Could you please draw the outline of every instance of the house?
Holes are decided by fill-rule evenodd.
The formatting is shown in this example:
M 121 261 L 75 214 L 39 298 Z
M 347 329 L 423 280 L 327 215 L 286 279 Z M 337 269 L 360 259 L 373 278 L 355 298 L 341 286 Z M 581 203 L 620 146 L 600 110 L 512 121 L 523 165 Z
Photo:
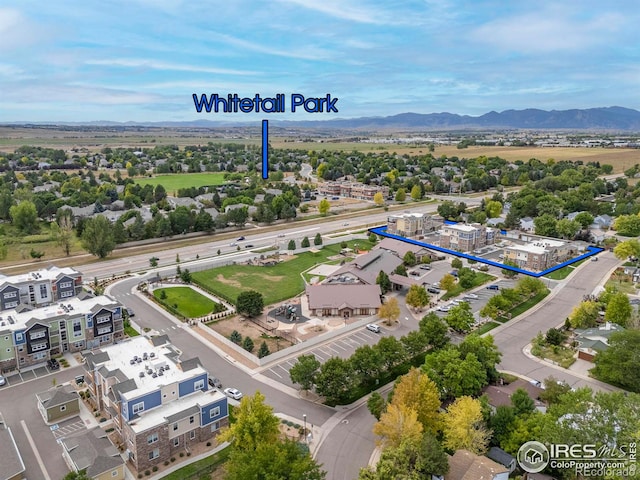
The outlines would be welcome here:
M 415 256 L 417 261 L 421 262 L 424 258 L 431 257 L 434 252 L 422 246 L 412 244 L 399 240 L 393 238 L 385 237 L 378 244 L 374 246 L 372 250 L 382 249 L 393 253 L 400 258 L 403 259 L 407 252 L 412 252 Z
M 495 236 L 496 230 L 482 226 L 478 223 L 474 223 L 470 225 L 462 224 L 445 224 L 440 231 L 440 247 L 466 252 L 481 248 L 487 245 L 492 245 L 495 241 Z
M 623 331 L 624 328 L 614 323 L 607 322 L 599 327 L 584 329 L 574 329 L 574 339 L 578 344 L 578 358 L 592 362 L 598 352 L 605 351 L 608 347 L 609 338 L 613 332 Z
M 519 389 L 525 390 L 533 401 L 536 409 L 542 413 L 546 412 L 546 404 L 538 399 L 543 391 L 543 389 L 528 382 L 522 379 L 518 379 L 506 385 L 490 385 L 486 387 L 483 392 L 487 397 L 490 406 L 494 412 L 496 408 L 500 406 L 512 406 L 511 397 L 514 392 Z
M 402 259 L 387 250 L 380 249 L 374 250 L 359 256 L 353 261 L 343 266 L 326 279 L 324 283 L 338 283 L 342 284 L 357 283 L 363 283 L 371 285 L 375 284 L 380 271 L 384 271 L 388 275 L 392 273 L 397 267 L 403 263 Z
M 527 232 L 533 232 L 535 229 L 534 220 L 530 217 L 525 217 L 521 219 L 520 218 L 519 224 L 520 226 L 520 230 Z
M 14 309 L 19 305 L 26 304 L 34 306 L 45 306 L 57 301 L 74 297 L 82 290 L 82 277 L 80 272 L 70 267 L 60 268 L 51 265 L 51 267 L 23 274 L 8 276 L 0 275 L 0 311 Z
M 444 480 L 507 480 L 509 475 L 509 470 L 503 466 L 486 457 L 473 454 L 472 452 L 465 450 L 457 450 L 453 456 L 449 456 L 449 472 L 444 475 Z
M 376 315 L 381 305 L 381 291 L 379 285 L 357 284 L 328 284 L 307 285 L 305 292 L 310 311 L 312 315 L 325 317 L 332 316 L 339 316 L 345 318 L 363 315 Z
M 613 222 L 613 218 L 610 216 L 606 214 L 602 215 L 598 215 L 598 216 L 594 218 L 593 224 L 591 226 L 593 229 L 598 228 L 602 230 L 608 229 L 612 227 Z
M 22 458 L 10 428 L 6 424 L 0 413 L 0 445 L 2 445 L 2 453 L 0 456 L 0 479 L 5 480 L 23 480 L 25 477 L 25 466 Z
M 531 243 L 521 244 L 513 244 L 504 248 L 504 259 L 514 263 L 517 267 L 537 271 L 542 271 L 570 258 L 573 251 L 571 245 L 564 242 L 544 238 Z
M 79 415 L 80 411 L 79 396 L 77 391 L 72 387 L 68 385 L 61 385 L 44 392 L 36 394 L 38 409 L 47 425 L 53 424 L 65 419 Z
M 53 356 L 66 352 L 76 352 L 101 346 L 124 338 L 122 307 L 119 303 L 107 296 L 88 296 L 79 294 L 78 297 L 44 307 L 34 308 L 26 304 L 17 306 L 14 310 L 0 312 L 0 367 L 1 371 L 19 370 L 44 362 Z
M 116 447 L 112 444 L 107 435 L 100 427 L 94 429 L 62 438 L 60 442 L 63 448 L 63 458 L 71 470 L 75 472 L 85 470 L 88 477 L 94 480 L 125 480 L 125 463 Z
M 516 459 L 514 457 L 498 447 L 492 447 L 489 451 L 486 456 L 497 463 L 502 465 L 509 470 L 509 473 L 512 473 L 515 469 L 517 465 Z
M 225 208 L 225 214 L 232 210 L 244 208 L 247 208 L 248 215 L 252 215 L 258 212 L 256 211 L 258 210 L 256 206 L 252 206 L 240 203 L 241 204 L 237 204 L 227 205 Z
M 180 452 L 188 452 L 191 446 L 212 440 L 228 422 L 228 409 L 227 396 L 208 386 L 209 374 L 202 366 L 198 358 L 180 359 L 181 355 L 168 341 L 168 337 L 164 335 L 150 338 L 141 336 L 86 353 L 84 366 L 85 372 L 84 376 L 92 404 L 107 418 L 112 420 L 118 442 L 125 447 L 125 458 L 138 471 L 150 469 Z

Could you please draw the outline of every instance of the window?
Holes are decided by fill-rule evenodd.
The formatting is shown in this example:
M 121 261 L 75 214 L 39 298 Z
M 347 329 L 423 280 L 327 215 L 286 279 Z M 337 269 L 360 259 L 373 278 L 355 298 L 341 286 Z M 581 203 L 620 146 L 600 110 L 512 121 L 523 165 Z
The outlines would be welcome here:
M 73 295 L 73 291 L 64 291 L 60 293 L 60 297 L 62 298 L 66 298 L 74 296 Z
M 189 419 L 189 423 L 192 424 L 193 424 L 195 420 L 194 417 L 195 416 L 190 416 Z
M 47 286 L 46 284 L 40 284 L 39 286 L 40 292 L 40 296 L 43 297 L 48 297 L 48 293 Z
M 114 470 L 111 472 L 111 476 L 114 477 L 118 476 L 119 472 L 118 470 Z
M 73 336 L 76 337 L 82 336 L 82 326 L 81 319 L 74 319 L 73 322 Z
M 68 281 L 66 282 L 64 282 L 60 283 L 60 288 L 63 289 L 71 288 L 72 284 L 72 282 Z
M 177 437 L 173 439 L 173 446 L 175 447 L 179 446 L 179 437 Z
M 8 309 L 16 307 L 18 304 L 17 300 L 12 302 L 8 302 L 5 304 L 5 308 Z
M 153 460 L 159 457 L 159 449 L 154 449 L 153 451 L 149 452 L 149 460 Z
M 24 347 L 23 346 L 19 346 L 18 349 L 19 352 L 23 352 L 24 351 Z
M 5 336 L 4 339 L 6 341 L 10 340 L 9 339 L 9 336 Z
M 47 357 L 47 352 L 41 352 L 33 355 L 33 360 L 39 360 L 43 359 Z
M 9 348 L 8 347 L 6 351 L 8 352 L 11 352 L 11 349 Z
M 12 298 L 16 298 L 17 294 L 17 291 L 10 291 L 12 292 L 7 292 L 3 294 L 4 299 Z
M 202 390 L 204 387 L 204 380 L 202 379 L 195 382 L 194 383 L 194 390 Z
M 33 340 L 41 338 L 43 338 L 47 335 L 46 334 L 45 330 L 38 330 L 40 331 L 35 331 L 30 333 L 30 339 Z
M 220 415 L 220 407 L 218 406 L 213 408 L 210 411 L 210 419 L 213 418 L 214 418 Z
M 178 429 L 178 424 L 177 422 L 173 424 L 173 431 L 179 430 Z
M 195 430 L 191 430 L 190 433 L 190 439 L 192 440 L 196 438 L 196 432 Z
M 67 407 L 65 406 L 67 405 L 63 405 L 61 406 L 60 407 L 60 411 L 65 411 Z
M 98 335 L 101 335 L 106 334 L 111 332 L 111 327 L 109 324 L 109 326 L 98 328 L 98 332 L 97 330 Z
M 150 444 L 156 443 L 158 440 L 158 435 L 157 433 L 153 433 L 153 434 L 148 435 L 147 439 L 147 443 Z
M 41 343 L 32 345 L 32 352 L 34 352 L 47 349 L 47 343 L 45 342 Z
M 75 342 L 74 345 L 75 348 L 83 348 L 84 346 L 84 341 L 79 341 L 81 342 Z
M 136 414 L 141 412 L 144 411 L 144 402 L 140 402 L 138 403 L 137 403 L 132 406 L 132 410 L 133 414 Z
M 99 317 L 97 317 L 97 322 L 98 324 L 102 323 L 109 322 L 111 319 L 110 315 L 103 315 Z

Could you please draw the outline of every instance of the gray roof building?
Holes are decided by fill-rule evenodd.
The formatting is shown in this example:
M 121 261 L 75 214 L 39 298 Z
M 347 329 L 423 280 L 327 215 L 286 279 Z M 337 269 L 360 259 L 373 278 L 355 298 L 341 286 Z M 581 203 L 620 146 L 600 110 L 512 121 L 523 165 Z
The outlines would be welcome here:
M 76 471 L 85 470 L 87 474 L 90 478 L 94 478 L 108 471 L 112 472 L 110 477 L 116 480 L 124 478 L 124 462 L 117 449 L 108 438 L 106 433 L 100 427 L 95 429 L 78 434 L 66 437 L 60 441 L 64 449 L 63 455 L 68 464 Z
M 0 456 L 0 480 L 19 480 L 24 478 L 25 466 L 10 428 L 6 425 L 2 416 L 0 414 L 0 445 L 2 445 L 2 453 Z

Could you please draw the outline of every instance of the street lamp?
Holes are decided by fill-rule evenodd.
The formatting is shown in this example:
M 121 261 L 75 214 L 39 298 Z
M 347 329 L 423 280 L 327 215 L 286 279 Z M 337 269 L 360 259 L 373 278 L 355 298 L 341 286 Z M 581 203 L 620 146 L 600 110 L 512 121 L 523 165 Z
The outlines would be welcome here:
M 308 444 L 307 439 L 306 425 L 306 421 L 307 415 L 305 414 L 303 414 L 304 428 L 304 432 L 305 444 Z

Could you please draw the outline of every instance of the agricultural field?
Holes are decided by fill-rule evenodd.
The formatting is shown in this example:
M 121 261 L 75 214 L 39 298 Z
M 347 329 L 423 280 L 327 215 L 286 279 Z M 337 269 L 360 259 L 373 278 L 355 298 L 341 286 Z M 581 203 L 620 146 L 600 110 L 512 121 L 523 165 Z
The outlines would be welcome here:
M 195 173 L 187 174 L 183 173 L 175 174 L 157 175 L 153 177 L 143 178 L 137 178 L 135 182 L 143 186 L 149 184 L 154 186 L 161 184 L 167 192 L 172 192 L 182 188 L 199 187 L 216 185 L 220 185 L 224 183 L 224 173 L 213 173 Z
M 339 254 L 341 248 L 339 244 L 335 244 L 322 247 L 317 253 L 305 252 L 273 266 L 231 265 L 198 272 L 192 272 L 193 282 L 200 284 L 212 292 L 219 294 L 223 297 L 235 302 L 238 294 L 245 290 L 256 290 L 263 295 L 265 305 L 270 305 L 294 297 L 304 290 L 304 281 L 300 274 L 317 264 L 326 262 L 328 258 Z M 361 240 L 348 242 L 349 248 L 353 248 L 356 242 L 360 250 L 370 248 L 371 244 Z

